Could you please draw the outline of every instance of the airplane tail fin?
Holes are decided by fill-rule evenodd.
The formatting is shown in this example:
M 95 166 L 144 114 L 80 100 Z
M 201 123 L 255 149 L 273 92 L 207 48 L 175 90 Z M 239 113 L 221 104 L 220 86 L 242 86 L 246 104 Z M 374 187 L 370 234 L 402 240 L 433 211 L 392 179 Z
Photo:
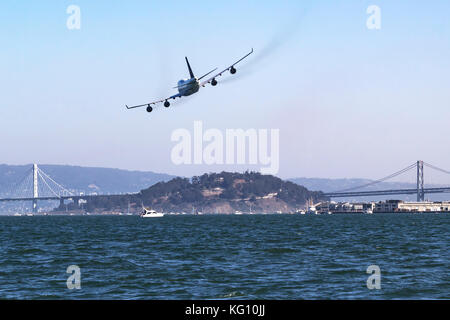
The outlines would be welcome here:
M 190 65 L 187 57 L 185 57 L 188 68 L 189 69 L 190 77 L 193 78 L 195 77 Z

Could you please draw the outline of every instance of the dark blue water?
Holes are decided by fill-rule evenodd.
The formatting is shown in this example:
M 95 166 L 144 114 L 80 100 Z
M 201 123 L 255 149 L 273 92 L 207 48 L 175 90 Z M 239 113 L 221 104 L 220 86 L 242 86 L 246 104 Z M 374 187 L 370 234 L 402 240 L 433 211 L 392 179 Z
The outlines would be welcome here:
M 373 214 L 375 215 L 317 216 L 268 215 L 236 216 L 169 216 L 157 219 L 144 219 L 130 216 L 108 217 L 0 217 L 0 298 L 19 299 L 290 299 L 450 299 L 449 248 L 450 215 L 446 214 Z M 378 265 L 381 269 L 381 290 L 369 290 L 365 284 L 369 275 L 365 272 L 369 265 Z M 81 290 L 69 290 L 65 282 L 69 276 L 66 272 L 68 265 L 78 265 L 81 270 Z

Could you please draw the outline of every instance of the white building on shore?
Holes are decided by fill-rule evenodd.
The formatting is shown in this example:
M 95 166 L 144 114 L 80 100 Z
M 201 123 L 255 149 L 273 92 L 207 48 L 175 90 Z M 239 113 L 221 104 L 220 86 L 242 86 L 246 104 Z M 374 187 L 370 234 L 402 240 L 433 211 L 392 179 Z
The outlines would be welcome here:
M 317 214 L 325 214 L 330 213 L 334 214 L 357 213 L 379 213 L 424 212 L 450 212 L 450 202 L 407 202 L 400 200 L 386 200 L 388 201 L 372 202 L 351 203 L 347 202 L 332 202 L 334 201 L 321 202 L 313 205 Z
M 399 200 L 390 200 L 376 203 L 375 206 L 374 212 L 378 212 L 382 213 L 387 212 L 450 212 L 450 202 L 406 202 Z

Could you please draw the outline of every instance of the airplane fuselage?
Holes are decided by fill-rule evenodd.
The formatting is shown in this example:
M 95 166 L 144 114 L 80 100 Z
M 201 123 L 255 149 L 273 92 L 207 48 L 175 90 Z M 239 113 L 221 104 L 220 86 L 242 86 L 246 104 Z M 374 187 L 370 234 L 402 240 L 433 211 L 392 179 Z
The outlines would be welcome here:
M 185 96 L 189 96 L 199 91 L 200 86 L 198 81 L 197 78 L 192 78 L 190 79 L 185 79 L 178 81 L 178 91 L 180 95 Z
M 232 74 L 236 73 L 235 65 L 244 59 L 252 53 L 253 53 L 253 48 L 252 51 L 246 55 L 242 58 L 223 70 L 212 76 L 208 79 L 201 82 L 200 81 L 204 78 L 212 73 L 219 68 L 216 68 L 201 76 L 197 78 L 194 74 L 187 57 L 185 58 L 189 73 L 189 79 L 183 79 L 178 81 L 177 86 L 172 89 L 178 89 L 178 93 L 171 96 L 167 98 L 152 102 L 140 105 L 130 106 L 126 105 L 126 109 L 132 109 L 142 107 L 146 107 L 147 112 L 152 112 L 153 108 L 152 106 L 162 102 L 167 109 L 170 105 L 170 100 L 175 100 L 176 98 L 180 98 L 184 96 L 189 96 L 194 94 L 198 92 L 201 86 L 203 87 L 207 84 L 211 84 L 212 86 L 216 86 L 218 82 L 217 82 L 216 78 L 221 76 L 228 71 Z

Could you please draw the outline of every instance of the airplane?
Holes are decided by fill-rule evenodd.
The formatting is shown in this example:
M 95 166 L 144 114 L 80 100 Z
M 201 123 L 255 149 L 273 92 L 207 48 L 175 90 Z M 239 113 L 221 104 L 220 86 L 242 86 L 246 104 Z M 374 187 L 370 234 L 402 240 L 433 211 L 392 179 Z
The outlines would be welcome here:
M 196 78 L 192 70 L 187 57 L 185 57 L 190 76 L 190 79 L 183 79 L 178 81 L 177 86 L 172 89 L 178 89 L 178 93 L 169 97 L 169 98 L 164 99 L 144 104 L 129 107 L 131 106 L 126 105 L 126 109 L 131 109 L 143 107 L 146 107 L 147 112 L 152 112 L 153 110 L 152 105 L 155 105 L 164 102 L 164 105 L 167 109 L 170 105 L 170 102 L 167 100 L 174 99 L 189 96 L 199 91 L 200 87 L 205 87 L 209 82 L 212 86 L 216 86 L 219 82 L 215 78 L 222 76 L 225 72 L 230 71 L 231 74 L 235 74 L 237 71 L 235 67 L 237 64 L 246 58 L 253 53 L 253 48 L 250 53 L 247 54 L 243 57 L 225 69 L 204 81 L 202 82 L 199 81 L 209 75 L 213 72 L 217 70 L 217 68 L 212 70 L 200 77 Z

